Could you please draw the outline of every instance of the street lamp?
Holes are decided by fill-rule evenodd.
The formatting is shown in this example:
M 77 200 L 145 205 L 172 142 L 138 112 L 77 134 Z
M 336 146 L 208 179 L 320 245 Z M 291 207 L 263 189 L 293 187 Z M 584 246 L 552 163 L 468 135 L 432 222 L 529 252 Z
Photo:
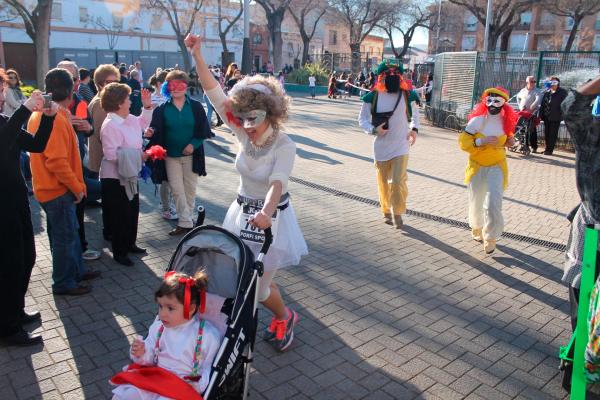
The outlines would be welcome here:
M 488 51 L 490 25 L 492 18 L 492 0 L 487 0 L 486 20 L 485 29 L 484 43 L 484 47 L 483 51 L 486 52 Z
M 249 11 L 250 4 L 250 0 L 244 0 L 243 9 L 244 35 L 243 41 L 242 58 L 242 74 L 250 74 L 251 70 L 250 37 L 249 39 L 250 31 L 250 9 Z

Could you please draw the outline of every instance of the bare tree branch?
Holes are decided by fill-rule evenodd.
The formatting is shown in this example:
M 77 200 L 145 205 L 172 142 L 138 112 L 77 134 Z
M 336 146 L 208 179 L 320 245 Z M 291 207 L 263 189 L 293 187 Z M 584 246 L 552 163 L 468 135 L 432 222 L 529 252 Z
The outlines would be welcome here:
M 564 49 L 566 52 L 570 52 L 576 38 L 577 32 L 582 21 L 586 16 L 595 14 L 600 12 L 600 1 L 596 0 L 547 0 L 546 6 L 549 12 L 555 15 L 571 18 L 573 23 Z
M 498 38 L 502 37 L 502 41 L 500 50 L 504 51 L 508 50 L 508 39 L 513 29 L 519 22 L 519 17 L 521 13 L 529 9 L 535 4 L 541 2 L 541 0 L 495 0 L 493 4 L 493 16 L 490 22 L 489 39 L 487 52 L 495 50 Z M 481 24 L 485 25 L 486 21 L 486 0 L 448 0 L 452 3 L 463 7 L 472 13 Z
M 303 44 L 301 65 L 305 65 L 308 61 L 309 54 L 309 45 L 313 38 L 318 24 L 321 19 L 325 14 L 327 10 L 324 4 L 323 4 L 317 0 L 297 0 L 289 8 L 290 14 L 298 26 L 300 34 Z M 308 21 L 306 20 L 308 15 L 312 13 L 313 15 L 312 28 L 307 28 Z
M 184 42 L 185 37 L 191 32 L 195 24 L 197 15 L 203 4 L 203 0 L 145 0 L 145 4 L 148 8 L 156 10 L 166 15 L 175 34 L 178 45 L 183 56 L 185 69 L 188 72 L 191 68 L 191 61 L 190 56 Z

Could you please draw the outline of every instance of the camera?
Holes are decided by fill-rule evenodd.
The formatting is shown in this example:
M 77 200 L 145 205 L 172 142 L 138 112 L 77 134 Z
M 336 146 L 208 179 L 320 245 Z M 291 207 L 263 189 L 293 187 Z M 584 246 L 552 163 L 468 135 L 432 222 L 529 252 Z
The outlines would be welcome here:
M 49 94 L 42 94 L 42 96 L 44 100 L 43 108 L 45 109 L 50 107 L 52 100 L 52 96 Z

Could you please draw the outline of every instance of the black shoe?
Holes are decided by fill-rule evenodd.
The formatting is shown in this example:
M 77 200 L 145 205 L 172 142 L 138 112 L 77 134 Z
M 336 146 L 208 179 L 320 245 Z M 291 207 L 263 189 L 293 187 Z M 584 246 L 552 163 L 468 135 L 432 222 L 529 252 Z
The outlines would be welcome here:
M 43 342 L 42 336 L 38 334 L 33 334 L 22 329 L 16 333 L 12 335 L 0 338 L 1 342 L 6 345 L 17 346 L 28 346 L 40 344 Z
M 109 242 L 113 242 L 112 241 L 113 238 L 111 234 L 103 234 L 104 241 L 105 240 Z
M 546 151 L 544 151 L 543 154 L 546 155 L 552 155 L 552 152 Z
M 132 260 L 129 257 L 125 256 L 115 256 L 114 259 L 116 262 L 122 265 L 127 266 L 133 266 L 134 264 Z
M 89 286 L 79 285 L 75 287 L 70 289 L 60 290 L 54 290 L 53 288 L 53 294 L 57 295 L 76 296 L 83 295 L 87 294 L 91 292 L 91 287 Z
M 100 271 L 90 270 L 86 272 L 83 275 L 83 276 L 79 279 L 84 281 L 91 280 L 97 278 L 101 276 L 101 272 Z
M 133 245 L 129 250 L 129 252 L 136 254 L 146 254 L 147 252 L 147 250 L 143 248 L 138 247 L 137 245 Z
M 29 313 L 25 311 L 24 310 L 21 318 L 21 322 L 22 324 L 26 324 L 37 321 L 37 320 L 41 319 L 41 313 L 38 311 L 34 311 Z
M 186 228 L 178 226 L 175 227 L 177 228 L 175 228 L 169 232 L 169 235 L 172 236 L 177 236 L 179 235 L 188 233 L 193 228 Z

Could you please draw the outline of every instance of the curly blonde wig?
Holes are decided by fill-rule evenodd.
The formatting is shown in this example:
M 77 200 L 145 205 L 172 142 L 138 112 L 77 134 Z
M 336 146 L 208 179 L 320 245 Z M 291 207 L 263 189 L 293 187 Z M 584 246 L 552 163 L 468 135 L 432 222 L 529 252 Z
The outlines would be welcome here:
M 266 117 L 273 129 L 280 129 L 288 117 L 291 101 L 290 97 L 286 95 L 282 89 L 278 80 L 273 77 L 264 77 L 260 75 L 250 77 L 246 77 L 235 85 L 239 88 L 234 87 L 230 95 L 233 111 L 239 113 L 247 112 L 259 109 L 264 110 L 268 113 Z M 262 85 L 269 89 L 271 94 L 264 93 L 260 91 L 246 87 L 249 85 L 258 85 Z

